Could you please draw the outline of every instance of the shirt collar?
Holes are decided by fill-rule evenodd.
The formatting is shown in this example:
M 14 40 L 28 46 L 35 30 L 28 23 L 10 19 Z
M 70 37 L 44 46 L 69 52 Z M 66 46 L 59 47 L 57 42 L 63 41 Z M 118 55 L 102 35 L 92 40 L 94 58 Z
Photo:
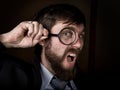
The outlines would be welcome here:
M 48 86 L 50 82 L 53 77 L 53 74 L 47 70 L 47 68 L 42 64 L 40 64 L 41 68 L 40 72 L 41 72 L 42 83 L 41 90 L 44 90 L 47 86 L 48 88 Z
M 42 85 L 40 90 L 46 90 L 44 89 L 49 88 L 50 83 L 51 79 L 55 76 L 50 72 L 48 71 L 46 67 L 42 64 L 40 62 L 41 70 L 40 70 L 42 81 Z M 72 86 L 73 89 L 76 90 L 77 90 L 73 80 L 70 80 L 70 82 Z M 52 90 L 51 88 L 50 90 Z

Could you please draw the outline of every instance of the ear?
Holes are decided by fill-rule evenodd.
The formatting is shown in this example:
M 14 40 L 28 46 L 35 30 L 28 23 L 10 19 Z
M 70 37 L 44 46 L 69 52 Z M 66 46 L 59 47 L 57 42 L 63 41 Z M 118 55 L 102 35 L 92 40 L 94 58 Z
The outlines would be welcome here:
M 42 46 L 46 45 L 45 44 L 45 40 L 42 40 L 38 43 Z

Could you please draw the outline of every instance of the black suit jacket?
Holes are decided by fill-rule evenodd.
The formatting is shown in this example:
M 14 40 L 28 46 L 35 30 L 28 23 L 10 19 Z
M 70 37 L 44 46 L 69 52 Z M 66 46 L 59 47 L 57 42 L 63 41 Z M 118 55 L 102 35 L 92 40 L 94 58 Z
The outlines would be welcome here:
M 33 63 L 33 64 L 28 63 L 15 57 L 5 54 L 2 53 L 1 51 L 2 51 L 4 47 L 1 44 L 0 46 L 0 90 L 5 90 L 9 88 L 9 89 L 18 90 L 29 90 L 27 89 L 34 90 L 40 90 L 42 81 L 41 79 L 40 70 L 40 65 L 39 60 L 35 59 Z M 83 84 L 82 79 L 78 77 L 75 78 L 75 83 L 78 89 L 79 90 L 81 90 L 83 85 L 80 86 L 80 84 Z M 80 76 L 81 76 L 79 72 L 75 75 Z M 80 81 L 82 82 L 79 82 Z
M 12 89 L 15 90 L 29 90 L 27 89 L 34 90 L 40 90 L 41 83 L 40 70 L 39 63 L 35 62 L 34 64 L 31 64 L 19 59 L 19 58 L 14 57 L 10 55 L 2 53 L 2 50 L 5 48 L 1 45 L 3 44 L 0 44 L 0 90 Z

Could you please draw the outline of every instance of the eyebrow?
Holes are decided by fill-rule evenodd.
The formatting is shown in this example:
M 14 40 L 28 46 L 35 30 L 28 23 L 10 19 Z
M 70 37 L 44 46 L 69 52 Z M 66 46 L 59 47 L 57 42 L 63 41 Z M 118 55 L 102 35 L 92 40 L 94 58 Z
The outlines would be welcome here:
M 74 27 L 68 26 L 66 27 L 65 27 L 59 31 L 60 32 L 56 34 L 50 33 L 50 35 L 56 36 L 58 34 L 65 29 L 67 29 L 72 30 L 76 32 Z
M 68 29 L 72 30 L 76 32 L 76 29 L 74 27 L 70 26 L 67 26 L 65 27 L 61 30 Z M 78 34 L 78 35 L 83 34 L 81 35 L 85 35 L 85 31 L 83 30 L 79 33 Z
M 70 26 L 66 26 L 68 27 L 64 27 L 61 31 L 65 29 L 69 29 L 75 31 L 75 28 Z

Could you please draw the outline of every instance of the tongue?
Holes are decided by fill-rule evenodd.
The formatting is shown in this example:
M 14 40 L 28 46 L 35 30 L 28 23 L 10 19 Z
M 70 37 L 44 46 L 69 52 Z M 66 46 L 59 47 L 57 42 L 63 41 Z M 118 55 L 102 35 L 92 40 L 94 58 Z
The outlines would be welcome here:
M 69 56 L 68 55 L 67 60 L 68 62 L 72 62 L 72 58 Z

